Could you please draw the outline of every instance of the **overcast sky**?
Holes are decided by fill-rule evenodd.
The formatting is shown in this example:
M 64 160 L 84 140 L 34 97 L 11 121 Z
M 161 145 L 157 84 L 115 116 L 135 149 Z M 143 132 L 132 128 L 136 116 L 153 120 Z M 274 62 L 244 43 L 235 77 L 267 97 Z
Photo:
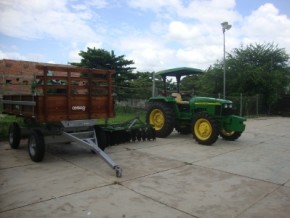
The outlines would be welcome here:
M 127 59 L 133 60 L 138 71 L 156 71 L 174 67 L 192 67 L 205 69 L 223 58 L 223 37 L 221 25 L 222 21 L 227 21 L 233 26 L 226 34 L 226 48 L 228 52 L 235 48 L 252 43 L 277 43 L 279 47 L 284 48 L 290 54 L 290 0 L 150 0 L 0 0 L 0 59 L 12 59 L 65 64 L 69 62 L 75 62 L 80 60 L 78 53 L 88 47 L 102 48 L 109 51 L 114 50 L 116 55 L 125 55 Z

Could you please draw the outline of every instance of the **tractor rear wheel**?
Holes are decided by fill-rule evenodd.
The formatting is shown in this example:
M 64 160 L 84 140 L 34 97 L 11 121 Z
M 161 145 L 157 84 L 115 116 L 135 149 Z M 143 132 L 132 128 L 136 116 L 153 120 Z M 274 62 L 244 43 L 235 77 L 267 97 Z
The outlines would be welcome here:
M 193 136 L 199 144 L 208 145 L 212 145 L 218 138 L 219 130 L 218 125 L 216 121 L 213 117 L 206 113 L 198 113 L 193 120 L 192 124 L 192 128 Z
M 231 141 L 235 141 L 237 139 L 241 136 L 241 133 L 239 132 L 231 131 L 227 131 L 223 129 L 220 133 L 220 136 L 225 140 Z
M 147 123 L 152 125 L 156 132 L 156 137 L 164 138 L 171 134 L 173 130 L 175 121 L 175 116 L 171 106 L 163 102 L 150 102 L 148 108 L 147 107 L 146 119 Z

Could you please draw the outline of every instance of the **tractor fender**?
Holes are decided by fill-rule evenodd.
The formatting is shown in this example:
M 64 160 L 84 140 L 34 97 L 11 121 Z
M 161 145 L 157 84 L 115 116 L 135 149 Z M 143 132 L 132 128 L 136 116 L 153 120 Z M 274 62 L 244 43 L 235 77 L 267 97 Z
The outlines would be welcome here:
M 227 131 L 243 132 L 245 130 L 245 126 L 247 126 L 243 123 L 247 120 L 245 117 L 243 117 L 235 115 L 229 115 L 231 116 L 226 116 L 222 117 L 222 128 Z

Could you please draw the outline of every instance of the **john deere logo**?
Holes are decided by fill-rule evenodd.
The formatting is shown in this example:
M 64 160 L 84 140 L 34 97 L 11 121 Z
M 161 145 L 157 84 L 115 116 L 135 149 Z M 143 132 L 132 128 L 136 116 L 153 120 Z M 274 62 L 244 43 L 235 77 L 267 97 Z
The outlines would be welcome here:
M 75 111 L 85 111 L 86 110 L 86 106 L 72 106 L 72 110 Z

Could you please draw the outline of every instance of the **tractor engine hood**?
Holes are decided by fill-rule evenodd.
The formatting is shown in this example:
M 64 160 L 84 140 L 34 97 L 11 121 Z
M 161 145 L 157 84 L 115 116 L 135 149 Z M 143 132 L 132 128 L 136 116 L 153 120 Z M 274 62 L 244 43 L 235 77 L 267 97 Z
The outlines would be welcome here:
M 216 98 L 204 97 L 193 97 L 190 101 L 190 103 L 198 104 L 209 105 L 219 105 L 228 104 L 232 104 L 232 101 L 223 99 Z

